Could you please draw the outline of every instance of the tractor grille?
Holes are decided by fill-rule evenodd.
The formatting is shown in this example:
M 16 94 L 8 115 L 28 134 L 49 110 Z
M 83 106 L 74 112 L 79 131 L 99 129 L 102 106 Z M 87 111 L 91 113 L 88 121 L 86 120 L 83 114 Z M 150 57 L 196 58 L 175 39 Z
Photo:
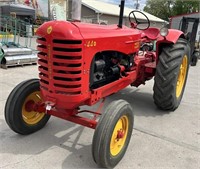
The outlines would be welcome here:
M 66 40 L 54 39 L 49 43 L 48 44 L 45 38 L 40 38 L 40 36 L 37 40 L 38 45 L 37 48 L 39 52 L 38 54 L 38 58 L 40 83 L 41 88 L 51 93 L 61 94 L 66 95 L 76 95 L 81 93 L 81 83 L 82 79 L 81 75 L 82 71 L 82 41 L 80 40 Z M 50 44 L 52 45 L 47 45 Z

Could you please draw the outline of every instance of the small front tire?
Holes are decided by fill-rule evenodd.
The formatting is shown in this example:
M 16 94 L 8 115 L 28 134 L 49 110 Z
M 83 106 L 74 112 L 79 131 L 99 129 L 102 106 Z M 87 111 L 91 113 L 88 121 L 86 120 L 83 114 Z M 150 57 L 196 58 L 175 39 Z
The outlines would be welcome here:
M 17 85 L 10 94 L 6 102 L 5 109 L 5 119 L 9 127 L 15 132 L 24 135 L 30 134 L 43 128 L 48 121 L 50 117 L 50 115 L 43 113 L 36 112 L 31 110 L 30 111 L 26 108 L 28 104 L 33 103 L 41 102 L 42 101 L 40 93 L 39 83 L 39 79 L 29 79 L 31 80 L 24 81 Z
M 106 168 L 112 168 L 116 166 L 120 161 L 123 157 L 126 151 L 132 134 L 133 124 L 133 112 L 131 107 L 129 103 L 123 100 L 119 100 L 111 103 L 107 108 L 105 112 L 101 117 L 96 128 L 93 138 L 92 148 L 92 152 L 94 160 L 98 165 L 99 167 Z

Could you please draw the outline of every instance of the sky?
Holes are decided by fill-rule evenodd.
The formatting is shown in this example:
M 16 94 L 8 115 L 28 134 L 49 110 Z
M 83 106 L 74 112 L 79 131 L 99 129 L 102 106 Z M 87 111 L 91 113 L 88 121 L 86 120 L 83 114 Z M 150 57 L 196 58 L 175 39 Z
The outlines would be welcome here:
M 134 8 L 134 4 L 138 1 L 136 0 L 125 0 L 126 7 L 127 6 L 133 8 Z M 139 8 L 139 9 L 143 10 L 144 6 L 145 6 L 146 0 L 138 0 L 140 5 Z M 101 0 L 99 1 L 104 1 L 105 2 L 119 4 L 120 2 L 120 0 Z
M 47 7 L 47 0 L 38 0 L 38 2 L 40 6 L 40 7 L 45 15 L 46 17 L 47 15 L 47 10 L 48 12 Z M 125 0 L 125 5 L 129 7 L 134 9 L 134 4 L 138 1 L 136 0 Z M 101 1 L 110 3 L 119 4 L 120 4 L 120 0 L 98 0 Z M 144 6 L 145 6 L 146 0 L 138 0 L 140 5 L 139 8 L 139 9 L 143 10 Z M 52 1 L 54 0 L 50 0 Z

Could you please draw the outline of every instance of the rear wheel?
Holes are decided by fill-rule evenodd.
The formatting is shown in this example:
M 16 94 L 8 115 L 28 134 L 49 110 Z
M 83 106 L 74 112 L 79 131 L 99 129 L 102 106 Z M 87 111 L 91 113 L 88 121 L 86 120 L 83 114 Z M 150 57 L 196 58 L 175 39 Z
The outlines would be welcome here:
M 105 112 L 101 117 L 96 128 L 93 139 L 92 150 L 94 160 L 100 167 L 107 168 L 112 168 L 116 166 L 122 158 L 124 155 L 128 146 L 131 137 L 133 126 L 133 112 L 131 106 L 126 101 L 122 100 L 118 100 L 111 103 L 107 108 Z
M 190 49 L 185 39 L 179 39 L 176 44 L 170 46 L 164 47 L 162 52 L 159 57 L 159 61 L 156 70 L 154 88 L 153 87 L 154 92 L 154 96 L 153 96 L 155 104 L 160 108 L 164 110 L 175 110 L 179 105 L 183 95 L 185 86 L 186 84 L 188 72 L 190 61 Z
M 5 118 L 7 123 L 11 129 L 17 133 L 25 135 L 28 134 L 32 133 L 42 128 L 46 124 L 50 117 L 51 116 L 44 113 L 41 113 L 34 111 L 31 109 L 31 105 L 38 103 L 42 101 L 40 93 L 39 84 L 39 80 L 37 79 L 31 79 L 26 81 L 25 81 L 17 85 L 10 94 L 7 100 L 5 107 Z

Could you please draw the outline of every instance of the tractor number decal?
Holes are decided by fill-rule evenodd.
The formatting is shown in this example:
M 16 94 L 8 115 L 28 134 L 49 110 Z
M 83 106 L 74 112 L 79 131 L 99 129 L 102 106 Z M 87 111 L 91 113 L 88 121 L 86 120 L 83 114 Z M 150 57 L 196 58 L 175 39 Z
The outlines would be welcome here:
M 51 34 L 52 30 L 52 26 L 49 26 L 47 29 L 47 34 Z
M 90 40 L 92 41 L 87 41 L 86 44 L 87 47 L 95 47 L 96 45 L 96 41 Z
M 140 43 L 139 42 L 135 42 L 137 43 L 134 43 L 134 49 L 138 49 L 140 47 Z
M 52 76 L 52 67 L 50 62 L 51 58 L 51 46 L 49 45 L 47 45 L 47 52 L 48 60 L 49 64 L 48 65 L 49 79 L 53 78 L 52 77 L 51 74 Z

